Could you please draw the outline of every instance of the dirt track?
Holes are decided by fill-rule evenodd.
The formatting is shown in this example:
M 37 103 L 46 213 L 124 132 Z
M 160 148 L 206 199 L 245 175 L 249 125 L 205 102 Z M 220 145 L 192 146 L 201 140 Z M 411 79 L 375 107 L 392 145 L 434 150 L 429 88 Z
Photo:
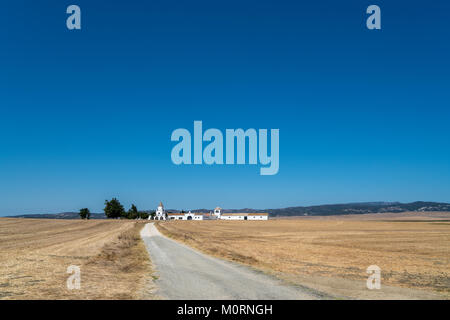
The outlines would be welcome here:
M 170 299 L 317 299 L 321 296 L 311 290 L 285 284 L 279 280 L 253 270 L 247 267 L 207 256 L 182 244 L 161 235 L 153 224 L 147 224 L 141 233 L 159 277 L 156 283 L 159 288 L 158 295 Z

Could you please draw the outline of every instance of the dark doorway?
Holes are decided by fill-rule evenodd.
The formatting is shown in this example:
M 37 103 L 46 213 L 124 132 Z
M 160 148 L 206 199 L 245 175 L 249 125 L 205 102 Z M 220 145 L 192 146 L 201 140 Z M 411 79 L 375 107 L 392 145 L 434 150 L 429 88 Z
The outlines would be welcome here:
M 193 217 L 189 216 L 188 215 L 187 220 L 192 220 L 192 218 Z
M 247 215 L 246 217 L 245 215 L 244 220 L 248 220 Z

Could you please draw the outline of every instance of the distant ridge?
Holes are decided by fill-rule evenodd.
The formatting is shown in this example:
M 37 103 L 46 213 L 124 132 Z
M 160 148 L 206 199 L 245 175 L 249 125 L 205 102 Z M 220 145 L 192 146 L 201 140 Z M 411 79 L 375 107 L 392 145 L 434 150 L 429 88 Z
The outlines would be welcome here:
M 230 213 L 240 212 L 244 213 L 249 212 L 268 212 L 272 217 L 281 216 L 319 216 L 338 215 L 361 214 L 393 212 L 403 212 L 410 211 L 414 212 L 435 211 L 450 211 L 450 203 L 442 203 L 418 201 L 409 203 L 391 202 L 366 202 L 358 203 L 336 204 L 309 206 L 301 206 L 276 209 L 253 209 L 249 208 L 239 209 L 223 209 L 223 212 Z M 66 213 L 48 214 L 31 214 L 12 216 L 16 218 L 65 219 L 79 219 L 79 212 L 64 212 Z M 106 219 L 105 213 L 91 213 L 91 219 Z M 209 213 L 210 209 L 198 209 L 191 212 Z M 179 212 L 182 210 L 170 209 L 167 212 Z
M 411 211 L 415 212 L 432 211 L 450 211 L 450 203 L 442 203 L 418 201 L 416 202 L 407 203 L 393 202 L 365 202 L 357 203 L 335 204 L 308 206 L 300 206 L 275 209 L 253 209 L 249 208 L 239 209 L 223 209 L 223 212 L 231 213 L 240 212 L 244 213 L 249 212 L 268 212 L 272 216 L 320 216 L 337 215 L 362 214 L 392 212 L 402 212 Z M 192 211 L 201 212 L 208 212 L 211 210 L 200 209 Z
M 47 219 L 80 219 L 80 216 L 78 212 L 63 212 L 65 213 L 47 214 L 28 214 L 12 216 L 8 216 L 8 217 L 21 218 L 26 218 Z M 106 219 L 106 217 L 104 213 L 91 213 L 91 219 Z
M 370 202 L 360 203 L 338 204 L 322 205 L 303 207 L 292 207 L 280 209 L 270 209 L 266 211 L 272 216 L 294 216 L 305 215 L 318 216 L 337 215 L 362 214 L 392 212 L 405 212 L 410 211 L 414 212 L 435 211 L 450 211 L 450 203 L 442 203 L 418 201 L 416 202 L 407 203 L 393 202 Z

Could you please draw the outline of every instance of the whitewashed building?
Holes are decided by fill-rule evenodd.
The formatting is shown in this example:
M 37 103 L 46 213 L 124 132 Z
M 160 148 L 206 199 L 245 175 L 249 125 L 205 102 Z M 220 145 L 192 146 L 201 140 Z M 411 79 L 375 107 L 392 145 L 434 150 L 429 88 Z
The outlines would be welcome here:
M 165 213 L 164 207 L 161 201 L 159 205 L 157 208 L 154 218 L 154 220 L 166 220 L 167 218 L 166 211 Z M 151 216 L 149 216 L 148 220 L 151 220 Z
M 184 213 L 167 213 L 164 209 L 164 205 L 160 202 L 158 207 L 156 210 L 155 215 L 153 219 L 156 220 L 203 220 L 203 214 L 199 213 L 193 213 L 189 211 L 190 212 Z M 148 220 L 152 220 L 151 215 L 148 219 Z
M 164 207 L 161 201 L 159 205 L 160 206 L 158 206 L 153 219 L 156 220 L 203 220 L 203 214 L 199 213 L 191 213 L 191 210 L 187 213 L 167 213 L 164 208 Z M 151 216 L 149 216 L 148 220 L 151 220 Z
M 168 220 L 203 220 L 203 214 L 199 213 L 191 213 L 191 211 L 187 212 L 189 213 L 169 213 L 167 214 Z
M 256 220 L 261 221 L 268 220 L 269 213 L 222 213 L 222 209 L 220 207 L 216 207 L 212 215 L 205 214 L 207 219 L 211 219 L 230 220 Z M 193 213 L 190 211 L 187 213 L 167 213 L 164 208 L 164 207 L 161 201 L 157 209 L 153 220 L 204 220 L 204 215 L 201 213 Z M 151 216 L 147 219 L 151 220 Z
M 221 214 L 219 219 L 224 220 L 258 220 L 262 221 L 264 220 L 268 220 L 268 213 L 224 213 L 222 214 Z
M 214 216 L 217 216 L 215 217 L 220 218 L 221 212 L 222 214 L 222 209 L 220 207 L 216 207 L 214 210 Z
M 218 218 L 216 219 L 225 220 L 260 220 L 260 221 L 264 220 L 268 220 L 268 213 L 222 213 L 222 209 L 220 207 L 216 207 L 214 211 L 214 215 Z

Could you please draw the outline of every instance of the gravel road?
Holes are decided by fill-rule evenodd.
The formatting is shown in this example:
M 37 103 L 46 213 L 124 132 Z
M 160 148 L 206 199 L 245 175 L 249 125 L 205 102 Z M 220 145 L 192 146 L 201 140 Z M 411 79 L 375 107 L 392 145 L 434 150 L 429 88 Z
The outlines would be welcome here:
M 159 232 L 152 222 L 145 225 L 141 234 L 156 270 L 157 279 L 156 284 L 159 289 L 156 294 L 167 299 L 265 299 L 269 300 L 278 299 L 317 299 L 321 297 L 314 292 L 303 288 L 286 284 L 272 277 L 244 266 L 211 257 L 166 237 Z

